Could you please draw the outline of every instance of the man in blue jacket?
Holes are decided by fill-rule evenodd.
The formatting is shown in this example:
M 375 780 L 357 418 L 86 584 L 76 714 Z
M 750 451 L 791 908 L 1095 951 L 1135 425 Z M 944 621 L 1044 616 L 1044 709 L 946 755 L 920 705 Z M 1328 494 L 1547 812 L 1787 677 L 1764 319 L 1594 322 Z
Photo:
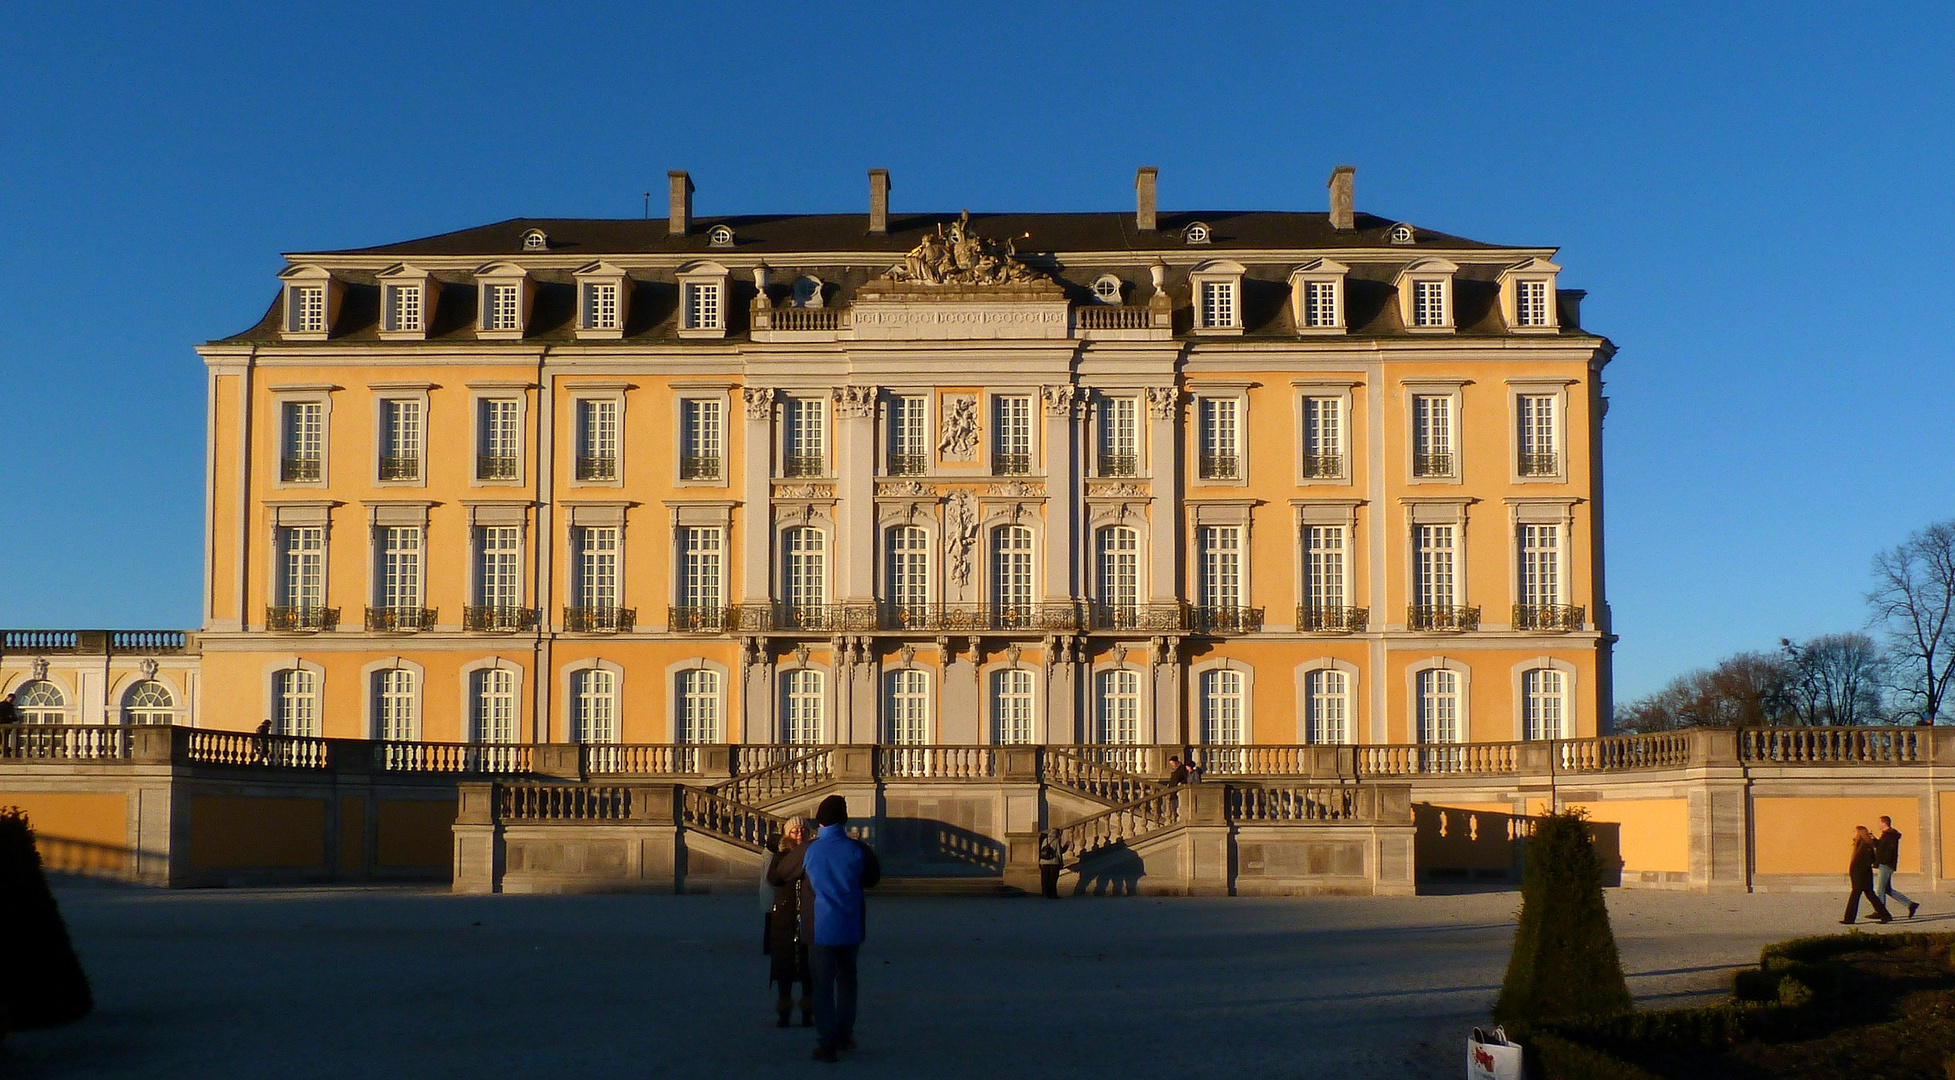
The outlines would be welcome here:
M 818 806 L 816 817 L 820 835 L 804 850 L 803 870 L 814 899 L 814 937 L 809 959 L 814 983 L 814 1014 L 818 1040 L 814 1059 L 835 1063 L 838 1050 L 854 1049 L 853 1031 L 857 1000 L 857 955 L 866 932 L 865 888 L 875 886 L 880 878 L 880 865 L 872 850 L 846 834 L 847 802 L 841 795 L 831 795 Z

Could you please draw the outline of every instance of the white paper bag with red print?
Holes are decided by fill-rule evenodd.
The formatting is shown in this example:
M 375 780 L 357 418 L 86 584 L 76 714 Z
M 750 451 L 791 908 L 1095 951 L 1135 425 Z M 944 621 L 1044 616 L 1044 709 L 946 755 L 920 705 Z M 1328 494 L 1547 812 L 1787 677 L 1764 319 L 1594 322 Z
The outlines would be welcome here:
M 1520 1045 L 1507 1040 L 1503 1029 L 1497 1028 L 1488 1034 L 1475 1027 L 1468 1041 L 1467 1080 L 1523 1080 L 1523 1051 Z

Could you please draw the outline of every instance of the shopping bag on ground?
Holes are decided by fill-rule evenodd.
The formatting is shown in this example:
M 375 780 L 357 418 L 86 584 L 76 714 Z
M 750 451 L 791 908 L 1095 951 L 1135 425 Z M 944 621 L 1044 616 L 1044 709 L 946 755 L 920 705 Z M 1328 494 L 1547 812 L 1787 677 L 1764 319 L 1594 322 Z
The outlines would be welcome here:
M 1473 1029 L 1468 1041 L 1467 1080 L 1523 1080 L 1523 1053 L 1521 1045 L 1508 1041 L 1502 1028 L 1497 1027 L 1489 1034 L 1478 1028 Z

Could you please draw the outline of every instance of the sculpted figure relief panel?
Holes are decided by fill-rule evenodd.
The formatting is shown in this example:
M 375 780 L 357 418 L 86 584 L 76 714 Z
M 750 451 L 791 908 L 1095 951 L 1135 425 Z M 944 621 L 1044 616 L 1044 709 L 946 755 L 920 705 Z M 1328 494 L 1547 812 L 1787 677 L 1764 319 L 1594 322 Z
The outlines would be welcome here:
M 1047 281 L 1047 276 L 1018 261 L 1013 240 L 1007 239 L 1003 245 L 975 234 L 966 209 L 947 232 L 941 224 L 935 233 L 928 234 L 905 257 L 903 262 L 891 267 L 887 275 L 891 280 L 926 286 L 993 286 Z
M 979 434 L 976 399 L 970 395 L 947 395 L 943 399 L 942 437 L 938 448 L 945 460 L 973 461 L 977 455 Z

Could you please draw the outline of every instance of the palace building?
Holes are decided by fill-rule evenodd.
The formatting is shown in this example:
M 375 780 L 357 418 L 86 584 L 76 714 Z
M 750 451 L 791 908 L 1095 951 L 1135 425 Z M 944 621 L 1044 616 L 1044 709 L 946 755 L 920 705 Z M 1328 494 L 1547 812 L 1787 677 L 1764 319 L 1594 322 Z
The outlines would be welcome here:
M 1614 346 L 1581 327 L 1579 291 L 1560 289 L 1553 248 L 1476 242 L 1353 209 L 1353 170 L 1332 173 L 1327 213 L 1157 210 L 1155 169 L 1139 170 L 1135 213 L 895 213 L 886 171 L 871 171 L 868 213 L 695 218 L 688 175 L 673 172 L 666 220 L 514 220 L 375 248 L 287 254 L 271 306 L 253 327 L 198 349 L 208 368 L 207 552 L 194 714 L 201 726 L 333 737 L 459 743 L 1015 744 L 1260 745 L 1496 742 L 1606 734 L 1612 672 L 1602 544 L 1602 372 Z

